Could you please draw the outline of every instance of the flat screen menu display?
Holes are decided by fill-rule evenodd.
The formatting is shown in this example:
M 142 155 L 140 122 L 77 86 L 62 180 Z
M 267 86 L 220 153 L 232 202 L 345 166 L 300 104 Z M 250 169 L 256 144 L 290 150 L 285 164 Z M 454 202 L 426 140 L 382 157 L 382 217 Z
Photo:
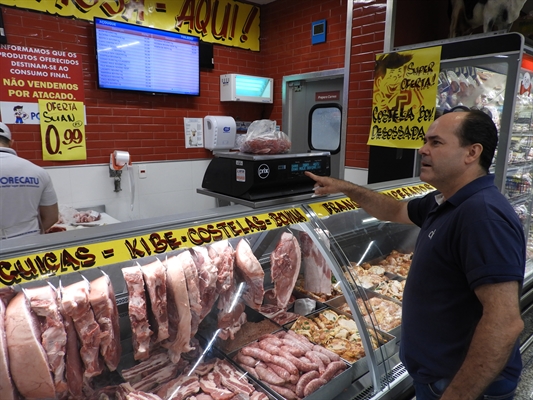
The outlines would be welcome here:
M 192 95 L 199 95 L 200 88 L 199 79 L 199 38 L 188 35 L 98 18 L 94 18 L 96 44 L 98 79 L 98 86 L 102 88 L 140 91 L 144 92 Z

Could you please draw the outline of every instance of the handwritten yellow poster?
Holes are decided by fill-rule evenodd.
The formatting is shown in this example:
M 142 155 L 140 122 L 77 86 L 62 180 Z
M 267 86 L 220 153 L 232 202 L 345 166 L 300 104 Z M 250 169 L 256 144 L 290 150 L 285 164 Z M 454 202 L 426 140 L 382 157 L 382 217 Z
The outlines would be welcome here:
M 71 17 L 91 21 L 96 17 L 119 21 L 141 26 L 146 26 L 200 37 L 202 41 L 257 51 L 260 51 L 260 6 L 234 0 L 161 0 L 155 1 L 133 0 L 100 0 L 0 0 L 0 5 L 10 6 L 44 12 L 65 17 Z
M 40 122 L 42 143 L 43 160 L 56 161 L 86 160 L 86 150 L 84 120 L 84 107 L 82 102 L 70 101 L 57 101 L 43 100 L 39 99 Z
M 440 61 L 441 46 L 428 48 L 382 54 L 377 55 L 375 64 L 372 115 L 372 123 L 369 138 L 367 144 L 378 146 L 411 149 L 416 149 L 422 146 L 425 133 L 434 119 L 436 107 L 436 99 Z

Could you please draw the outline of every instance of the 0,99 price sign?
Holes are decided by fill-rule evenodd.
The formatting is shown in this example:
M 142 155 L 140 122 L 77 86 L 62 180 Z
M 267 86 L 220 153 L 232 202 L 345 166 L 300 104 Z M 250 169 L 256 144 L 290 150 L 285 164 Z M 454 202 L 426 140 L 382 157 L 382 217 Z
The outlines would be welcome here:
M 40 123 L 42 143 L 43 160 L 56 161 L 86 160 L 86 151 L 84 121 L 84 111 L 83 102 L 69 101 L 59 101 L 39 100 Z

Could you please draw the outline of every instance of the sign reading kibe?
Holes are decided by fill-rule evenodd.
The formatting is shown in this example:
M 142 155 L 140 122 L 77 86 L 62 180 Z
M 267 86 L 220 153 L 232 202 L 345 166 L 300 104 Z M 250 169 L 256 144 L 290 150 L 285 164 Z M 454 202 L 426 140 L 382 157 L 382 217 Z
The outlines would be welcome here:
M 15 45 L 0 44 L 0 107 L 2 122 L 9 124 L 40 124 L 38 100 L 81 102 L 84 102 L 82 58 L 76 53 L 64 51 Z
M 0 287 L 24 283 L 55 275 L 61 275 L 95 267 L 101 267 L 117 263 L 165 253 L 176 250 L 209 244 L 217 241 L 236 238 L 260 232 L 309 221 L 304 211 L 300 208 L 292 208 L 286 210 L 216 222 L 209 224 L 180 229 L 156 232 L 135 237 L 114 240 L 90 245 L 58 249 L 42 253 L 27 255 L 11 259 L 0 259 Z
M 436 100 L 440 62 L 441 46 L 436 47 L 376 55 L 374 75 L 372 122 L 369 139 L 366 144 L 379 146 L 399 148 L 416 149 L 422 146 L 425 133 L 434 119 L 436 108 Z
M 61 161 L 72 160 L 86 160 L 86 155 L 84 120 L 84 113 L 83 102 L 53 101 L 39 100 L 39 107 L 41 118 L 41 131 L 43 160 Z

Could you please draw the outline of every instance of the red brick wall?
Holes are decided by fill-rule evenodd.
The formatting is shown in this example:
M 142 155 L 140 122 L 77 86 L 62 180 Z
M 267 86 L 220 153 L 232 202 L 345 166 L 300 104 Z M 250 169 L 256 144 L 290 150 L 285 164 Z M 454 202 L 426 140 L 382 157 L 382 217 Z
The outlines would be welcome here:
M 203 117 L 207 115 L 232 115 L 235 119 L 250 121 L 263 118 L 275 119 L 281 123 L 282 115 L 281 85 L 283 76 L 344 67 L 347 0 L 278 0 L 261 8 L 261 52 L 255 52 L 218 45 L 214 46 L 215 70 L 201 70 L 201 96 L 195 97 L 162 95 L 158 96 L 97 89 L 93 26 L 87 22 L 6 7 L 2 7 L 9 44 L 48 48 L 76 52 L 83 57 L 85 100 L 88 124 L 86 128 L 87 160 L 63 163 L 42 161 L 40 133 L 37 125 L 13 126 L 16 149 L 20 155 L 44 166 L 49 165 L 91 164 L 108 162 L 110 153 L 116 149 L 129 151 L 134 161 L 184 160 L 210 157 L 210 152 L 202 149 L 185 149 L 183 123 L 183 117 Z M 347 166 L 366 168 L 368 164 L 368 150 L 366 145 L 370 122 L 374 54 L 383 51 L 385 12 L 385 0 L 378 0 L 370 3 L 354 2 L 351 68 L 349 96 L 346 162 Z M 220 103 L 219 98 L 219 76 L 226 73 L 239 73 L 274 77 L 274 105 L 246 103 Z M 327 19 L 327 43 L 311 46 L 311 22 L 320 19 Z

